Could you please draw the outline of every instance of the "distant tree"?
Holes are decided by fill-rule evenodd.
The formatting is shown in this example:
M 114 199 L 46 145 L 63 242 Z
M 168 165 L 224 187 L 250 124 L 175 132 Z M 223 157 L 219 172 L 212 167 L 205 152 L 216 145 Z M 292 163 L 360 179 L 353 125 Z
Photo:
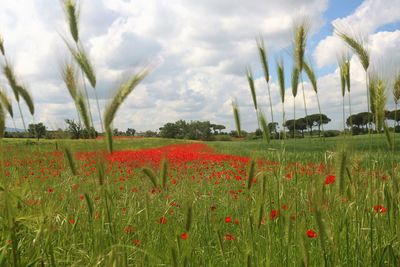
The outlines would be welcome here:
M 185 138 L 193 140 L 206 140 L 210 138 L 211 134 L 211 125 L 209 121 L 192 121 L 188 124 L 187 128 L 188 130 L 185 136 Z
M 79 139 L 81 136 L 83 128 L 81 124 L 74 121 L 75 120 L 66 119 L 65 122 L 67 123 L 68 127 L 66 131 L 70 133 L 72 139 Z
M 263 135 L 263 131 L 261 129 L 257 128 L 255 131 L 255 136 L 259 137 Z
M 268 126 L 270 133 L 277 133 L 278 123 L 276 122 L 270 122 L 272 123 L 268 123 Z
M 221 134 L 221 131 L 227 128 L 223 125 L 217 125 L 219 124 L 215 125 L 214 125 L 213 129 L 215 130 L 213 131 L 219 130 L 219 134 Z
M 395 125 L 398 126 L 399 126 L 400 118 L 400 110 L 395 110 L 391 111 L 388 111 L 387 114 L 386 118 L 390 120 L 391 120 L 395 121 Z
M 285 127 L 288 128 L 289 132 L 293 133 L 292 134 L 293 139 L 294 137 L 295 132 L 294 125 L 294 120 L 292 119 L 288 120 L 286 120 L 284 124 Z
M 350 116 L 346 119 L 346 125 L 350 127 L 352 127 L 350 126 L 356 127 L 356 132 L 358 133 L 359 131 L 364 132 L 366 132 L 367 128 L 365 127 L 370 126 L 372 126 L 367 124 L 372 124 L 374 120 L 374 117 L 372 113 L 368 112 L 362 112 L 360 113 L 354 114 Z
M 46 126 L 42 123 L 39 123 L 35 124 L 29 124 L 28 127 L 28 132 L 32 138 L 33 137 L 34 137 L 38 139 L 38 140 L 46 135 L 47 129 L 46 131 Z
M 148 130 L 144 133 L 144 137 L 157 137 L 157 132 L 149 130 Z
M 160 136 L 164 138 L 175 138 L 178 136 L 179 130 L 178 126 L 174 123 L 166 123 L 163 127 L 159 128 L 160 132 Z
M 132 128 L 128 128 L 126 131 L 126 135 L 129 136 L 134 136 L 136 132 L 136 130 Z
M 68 126 L 66 130 L 71 136 L 72 139 L 76 139 L 85 138 L 83 139 L 95 138 L 99 135 L 98 134 L 94 128 L 92 126 L 90 129 L 86 129 L 79 123 L 75 122 L 75 121 L 70 119 L 66 119 L 65 122 L 66 122 Z
M 307 126 L 306 119 L 304 118 L 300 118 L 298 119 L 297 119 L 295 124 L 296 128 L 296 130 L 302 131 L 301 132 L 303 139 L 304 137 L 304 130 L 308 129 L 307 128 Z
M 310 114 L 312 115 L 308 115 L 306 120 L 307 126 L 309 129 L 310 127 L 310 132 L 312 135 L 312 128 L 314 127 L 318 127 L 318 131 L 320 136 L 320 129 L 321 125 L 326 124 L 327 124 L 332 120 L 324 114 Z

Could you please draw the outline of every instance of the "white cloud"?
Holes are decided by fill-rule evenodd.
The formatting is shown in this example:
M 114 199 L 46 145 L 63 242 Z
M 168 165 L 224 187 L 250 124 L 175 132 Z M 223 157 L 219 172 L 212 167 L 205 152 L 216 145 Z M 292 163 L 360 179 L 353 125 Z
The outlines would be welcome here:
M 365 39 L 368 45 L 370 44 L 372 36 L 381 26 L 400 21 L 398 13 L 400 9 L 400 0 L 365 0 L 355 11 L 355 12 L 348 16 L 343 18 L 339 18 L 332 21 L 332 25 L 340 31 L 342 31 L 358 38 Z M 337 57 L 343 52 L 347 51 L 348 49 L 344 44 L 342 40 L 335 35 L 330 35 L 320 41 L 313 55 L 314 58 L 317 63 L 318 67 L 323 67 L 337 62 Z M 379 50 L 384 51 L 384 48 Z
M 156 62 L 158 66 L 133 93 L 123 105 L 113 125 L 121 130 L 131 127 L 139 130 L 156 129 L 166 122 L 180 119 L 193 120 L 208 120 L 234 128 L 230 101 L 231 97 L 238 97 L 244 129 L 254 129 L 257 124 L 244 71 L 246 65 L 252 65 L 256 73 L 260 72 L 254 36 L 261 32 L 265 38 L 270 55 L 290 45 L 293 21 L 307 13 L 315 26 L 311 32 L 317 32 L 324 22 L 322 15 L 329 5 L 327 0 L 307 0 L 303 1 L 289 0 L 270 2 L 259 0 L 212 0 L 194 1 L 182 0 L 160 1 L 138 0 L 86 0 L 82 2 L 81 23 L 81 36 L 96 68 L 101 108 L 105 107 L 106 101 L 124 78 L 146 64 Z M 7 53 L 15 63 L 17 73 L 29 84 L 37 106 L 36 121 L 43 121 L 49 126 L 58 125 L 66 118 L 76 117 L 73 104 L 60 78 L 58 66 L 68 53 L 58 33 L 68 36 L 62 9 L 51 0 L 33 0 L 28 2 L 20 0 L 3 0 L 0 12 L 0 30 L 6 41 Z M 323 113 L 335 112 L 341 100 L 337 77 L 335 72 L 319 79 Z M 369 43 L 372 54 L 385 59 L 388 54 L 381 51 L 383 46 L 396 55 L 395 49 L 399 39 L 397 32 L 370 36 Z M 365 1 L 354 16 L 343 21 L 351 23 L 361 17 L 360 21 L 365 21 L 370 16 L 374 22 L 367 22 L 371 31 L 376 29 L 383 23 L 393 20 L 393 14 L 382 16 L 378 14 L 369 15 L 370 8 L 378 8 L 370 1 Z M 331 63 L 331 52 L 337 49 L 337 43 L 328 36 L 328 41 L 322 42 L 317 50 L 320 57 L 319 66 Z M 273 83 L 271 88 L 276 121 L 282 118 L 278 86 Z M 256 81 L 260 105 L 268 112 L 265 81 L 260 78 Z M 309 113 L 317 113 L 314 93 L 306 82 L 306 96 Z M 354 95 L 362 94 L 362 79 L 358 79 L 356 58 L 352 59 L 354 79 Z M 92 88 L 89 87 L 93 117 L 98 122 Z M 303 114 L 300 89 L 297 102 L 298 114 Z M 290 94 L 287 90 L 287 113 L 290 117 Z M 355 101 L 354 110 L 360 109 L 363 104 Z

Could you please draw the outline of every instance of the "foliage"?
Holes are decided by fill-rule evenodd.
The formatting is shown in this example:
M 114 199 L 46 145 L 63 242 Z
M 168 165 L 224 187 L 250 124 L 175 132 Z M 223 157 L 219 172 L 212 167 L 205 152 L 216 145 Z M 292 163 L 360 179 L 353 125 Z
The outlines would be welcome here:
M 208 140 L 211 136 L 211 132 L 212 124 L 208 121 L 200 122 L 202 121 L 193 121 L 187 122 L 183 120 L 180 120 L 174 123 L 168 123 L 164 124 L 164 126 L 160 128 L 160 136 L 164 138 L 176 138 L 181 139 L 202 140 Z
M 28 127 L 28 131 L 31 137 L 39 139 L 45 137 L 47 130 L 46 131 L 46 126 L 42 123 L 38 123 L 36 124 L 29 124 Z
M 67 127 L 66 131 L 69 133 L 71 138 L 74 139 L 88 139 L 95 138 L 99 135 L 98 134 L 93 127 L 92 127 L 88 129 L 82 126 L 82 124 L 71 119 L 66 119 L 65 122 L 67 123 Z

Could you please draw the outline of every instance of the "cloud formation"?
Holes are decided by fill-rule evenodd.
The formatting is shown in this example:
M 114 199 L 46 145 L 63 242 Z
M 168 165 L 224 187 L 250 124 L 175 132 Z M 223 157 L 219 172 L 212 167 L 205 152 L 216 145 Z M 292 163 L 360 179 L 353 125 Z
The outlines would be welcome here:
M 270 56 L 271 68 L 275 67 L 274 58 L 280 54 L 286 55 L 291 42 L 291 30 L 294 22 L 306 14 L 310 19 L 315 34 L 325 22 L 323 16 L 328 7 L 328 0 L 309 0 L 303 1 L 285 0 L 266 3 L 261 0 L 242 1 L 238 0 L 204 1 L 173 0 L 169 1 L 127 0 L 86 0 L 81 3 L 80 25 L 82 38 L 96 69 L 100 104 L 103 109 L 119 84 L 141 67 L 154 63 L 158 66 L 131 95 L 118 113 L 113 126 L 122 130 L 133 127 L 138 130 L 157 129 L 167 122 L 180 119 L 193 120 L 209 120 L 215 123 L 227 125 L 230 130 L 234 128 L 230 100 L 233 96 L 239 99 L 244 129 L 253 130 L 257 125 L 244 70 L 246 65 L 252 65 L 257 76 L 256 83 L 261 105 L 267 110 L 266 84 L 260 76 L 260 68 L 254 37 L 259 33 L 264 35 Z M 51 0 L 3 0 L 0 16 L 0 30 L 6 41 L 7 53 L 15 64 L 17 73 L 29 85 L 37 107 L 36 121 L 42 121 L 50 127 L 63 127 L 63 119 L 76 117 L 73 104 L 63 83 L 59 71 L 60 64 L 68 57 L 67 49 L 60 36 L 69 37 L 60 5 Z M 398 32 L 375 32 L 380 26 L 397 20 L 392 12 L 388 16 L 370 15 L 378 1 L 365 1 L 351 16 L 335 20 L 350 23 L 366 23 L 371 34 L 369 41 L 371 52 L 382 58 L 389 54 L 382 47 L 394 53 L 399 39 Z M 320 89 L 324 94 L 321 98 L 323 112 L 333 116 L 339 109 L 334 108 L 340 103 L 337 72 L 319 78 Z M 320 42 L 314 55 L 318 67 L 335 62 L 337 45 L 335 37 L 329 36 Z M 276 120 L 281 119 L 279 91 L 273 76 L 272 81 L 272 95 Z M 306 96 L 309 113 L 316 113 L 315 95 L 306 82 Z M 96 125 L 100 130 L 93 90 L 89 88 L 92 110 Z M 357 68 L 354 68 L 354 92 L 355 96 L 359 86 L 361 95 L 363 80 L 357 81 Z M 288 90 L 286 104 L 289 117 L 291 101 Z M 302 102 L 300 97 L 296 101 L 301 115 Z M 354 67 L 358 64 L 353 57 Z

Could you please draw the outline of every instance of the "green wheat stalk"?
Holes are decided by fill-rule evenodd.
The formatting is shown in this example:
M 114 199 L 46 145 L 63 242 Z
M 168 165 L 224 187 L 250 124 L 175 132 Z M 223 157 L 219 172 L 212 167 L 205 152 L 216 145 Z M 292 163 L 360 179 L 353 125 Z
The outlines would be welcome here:
M 108 105 L 105 111 L 104 116 L 104 128 L 108 131 L 111 127 L 112 123 L 119 108 L 128 96 L 134 89 L 149 73 L 149 69 L 147 68 L 134 75 L 126 82 L 121 85 L 116 92 L 116 93 Z
M 79 21 L 79 10 L 76 4 L 76 0 L 64 0 L 64 8 L 69 26 L 70 32 L 72 37 L 76 43 L 79 41 L 79 29 L 78 25 Z
M 4 90 L 2 89 L 0 89 L 0 102 L 5 108 L 8 112 L 11 117 L 13 118 L 14 114 L 13 112 L 13 108 L 11 102 L 11 101 L 7 96 Z
M 262 129 L 264 139 L 268 140 L 267 141 L 267 143 L 270 143 L 270 133 L 267 120 L 265 115 L 263 114 L 261 110 L 259 110 L 258 113 L 259 123 L 261 126 L 261 131 Z
M 342 107 L 343 125 L 343 132 L 345 132 L 345 102 L 346 84 L 346 58 L 344 55 L 338 60 L 339 68 L 340 79 L 341 87 L 342 103 Z
M 349 46 L 358 57 L 364 69 L 365 73 L 365 77 L 367 96 L 367 108 L 368 108 L 367 112 L 371 112 L 370 105 L 369 87 L 368 84 L 368 70 L 370 63 L 370 58 L 369 53 L 364 42 L 361 38 L 356 38 L 339 30 L 335 27 L 335 31 L 338 36 Z
M 248 81 L 249 87 L 252 97 L 254 107 L 257 115 L 257 110 L 258 108 L 257 101 L 256 88 L 255 90 L 254 77 L 252 71 L 250 67 L 247 67 L 246 70 L 246 76 Z M 260 125 L 258 120 L 257 118 L 258 128 L 260 128 Z
M 260 59 L 262 67 L 265 80 L 267 84 L 268 93 L 271 118 L 272 123 L 274 123 L 274 119 L 273 112 L 271 95 L 270 88 L 270 82 L 269 84 L 270 78 L 268 62 L 268 58 L 264 43 L 262 36 L 260 36 L 256 41 Z
M 299 78 L 301 82 L 303 101 L 305 113 L 305 118 L 308 125 L 308 117 L 306 101 L 305 96 L 304 86 L 302 74 L 304 62 L 304 58 L 309 29 L 309 24 L 308 20 L 304 19 L 304 20 L 294 26 L 294 61 L 299 73 Z
M 5 56 L 4 41 L 4 40 L 1 34 L 0 35 L 0 52 L 1 52 L 3 56 Z
M 320 117 L 320 121 L 322 122 L 322 114 L 319 97 L 318 91 L 317 78 L 313 69 L 312 66 L 305 61 L 303 63 L 303 68 L 307 75 L 312 85 L 312 87 L 316 95 L 318 108 Z M 321 124 L 322 128 L 322 132 L 324 133 L 324 127 L 322 123 Z M 324 137 L 324 134 L 323 135 Z
M 68 147 L 64 147 L 64 153 L 67 160 L 68 166 L 69 166 L 71 171 L 74 176 L 77 175 L 77 171 L 75 163 L 73 157 L 73 155 L 70 148 Z
M 277 71 L 279 86 L 281 102 L 282 110 L 282 115 L 283 135 L 284 139 L 286 137 L 285 124 L 285 111 L 284 107 L 285 95 L 285 83 L 284 64 L 282 58 L 281 60 L 277 60 L 276 64 L 277 66 Z
M 234 117 L 237 133 L 240 138 L 241 132 L 241 127 L 240 116 L 238 104 L 236 99 L 233 99 L 232 102 L 232 106 Z
M 296 110 L 295 105 L 296 97 L 298 89 L 299 75 L 300 73 L 298 68 L 293 66 L 291 78 L 292 94 L 294 99 L 293 110 L 294 114 L 292 115 L 294 116 L 293 123 L 293 138 L 295 138 L 295 129 L 296 131 L 295 125 L 296 117 L 295 112 Z

